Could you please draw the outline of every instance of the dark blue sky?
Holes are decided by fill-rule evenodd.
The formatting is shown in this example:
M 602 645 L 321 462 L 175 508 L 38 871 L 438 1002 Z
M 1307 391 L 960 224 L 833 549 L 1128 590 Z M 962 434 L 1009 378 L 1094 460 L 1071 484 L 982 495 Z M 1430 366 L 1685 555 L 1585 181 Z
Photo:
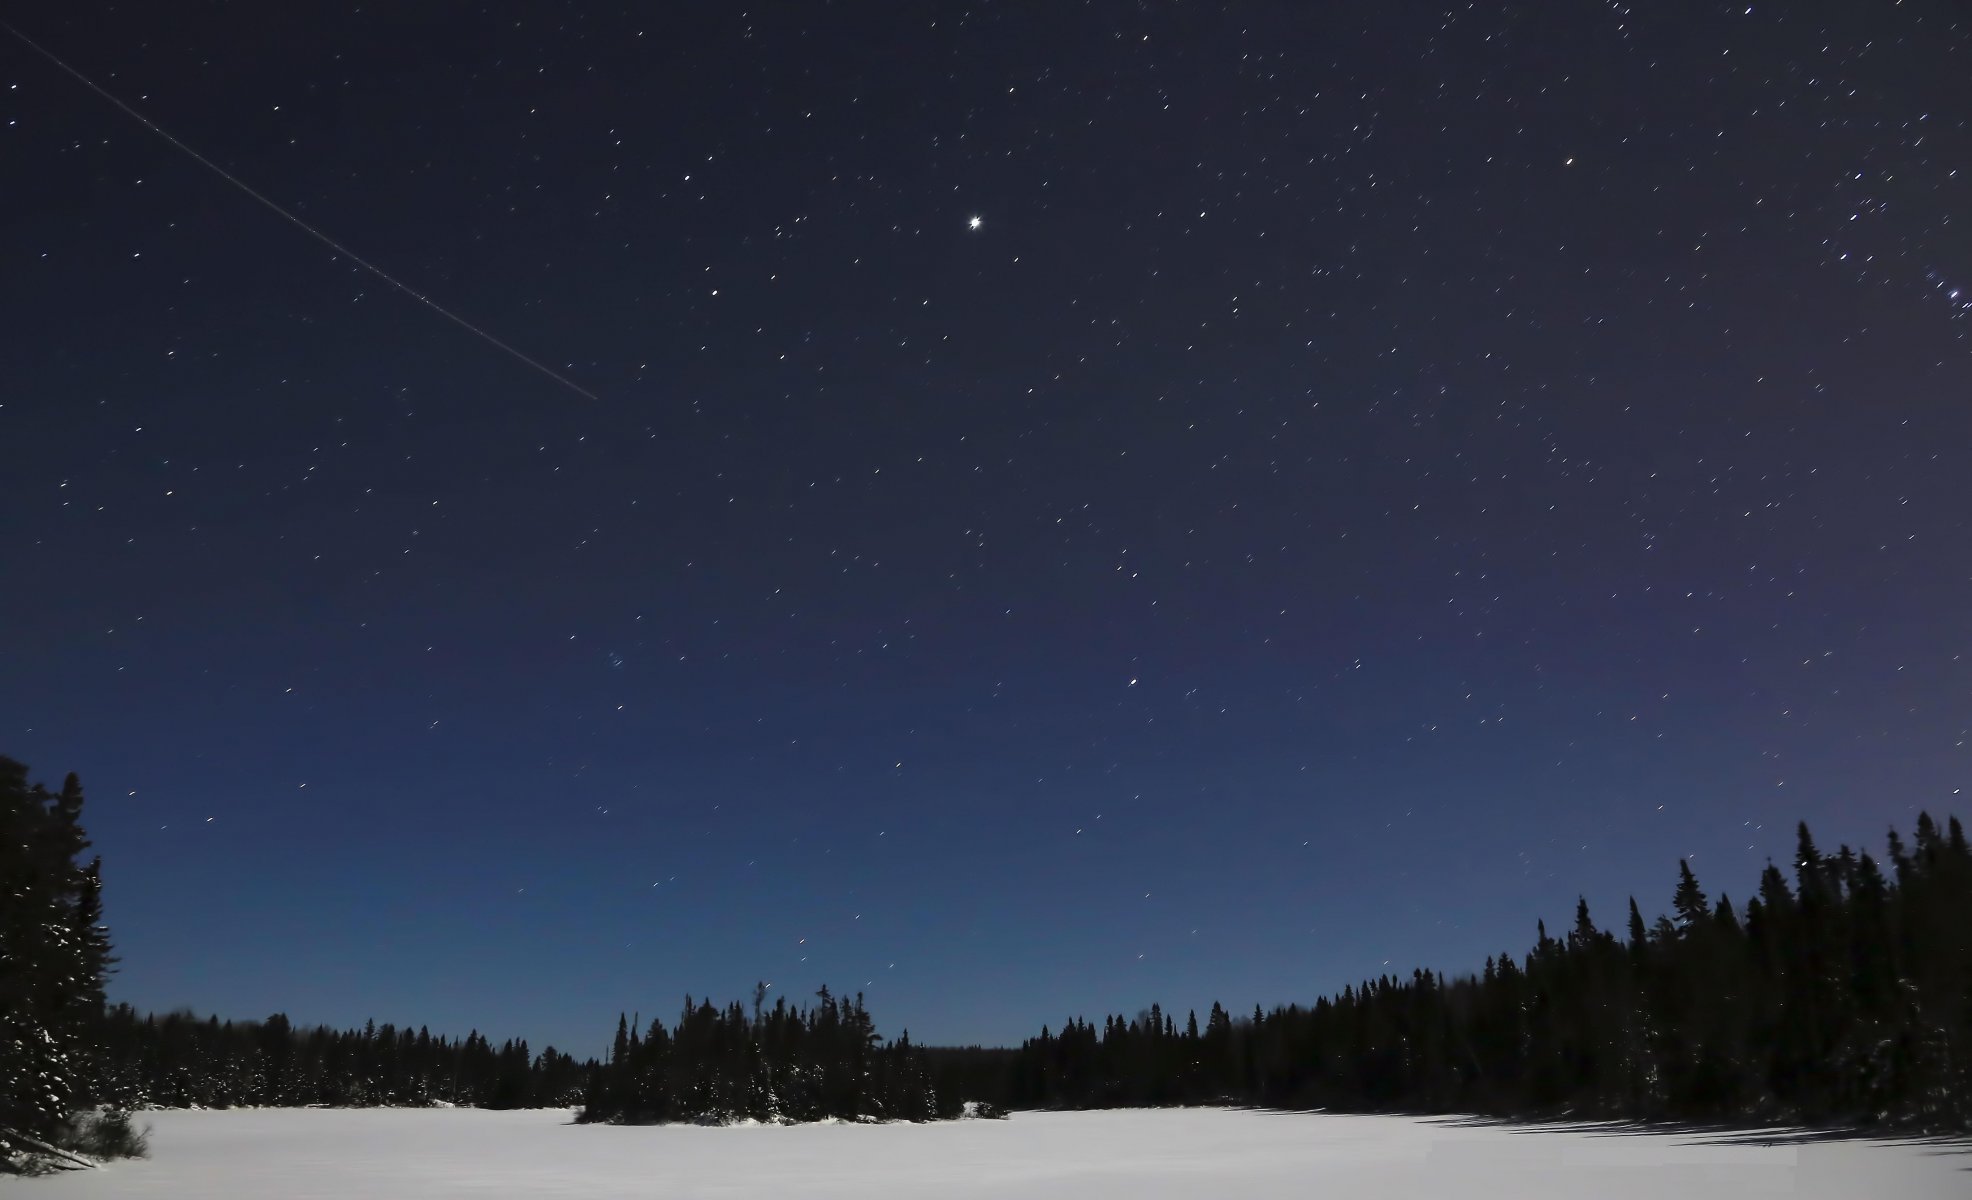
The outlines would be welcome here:
M 582 6 L 27 5 L 21 30 L 294 214 L 597 396 L 586 400 L 450 324 L 267 211 L 10 37 L 0 37 L 0 488 L 0 752 L 85 779 L 122 966 L 112 996 L 140 1005 L 351 1024 L 368 1017 L 599 1051 L 620 1008 L 672 1014 L 684 994 L 864 989 L 883 1029 L 930 1040 L 1011 1041 L 1073 1013 L 1305 1000 L 1381 970 L 1472 969 L 1586 898 L 1608 924 L 1629 894 L 1660 910 L 1686 854 L 1707 888 L 1740 897 L 1805 817 L 1829 845 L 1964 807 L 1971 609 L 1972 27 L 1954 4 L 1820 6 L 1005 5 L 702 5 L 631 15 Z

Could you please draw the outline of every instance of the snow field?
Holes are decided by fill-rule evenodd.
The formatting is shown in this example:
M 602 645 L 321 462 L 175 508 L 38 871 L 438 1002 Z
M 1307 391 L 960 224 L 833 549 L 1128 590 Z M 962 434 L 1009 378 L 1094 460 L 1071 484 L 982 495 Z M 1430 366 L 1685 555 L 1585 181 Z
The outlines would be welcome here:
M 1641 1134 L 1613 1127 L 1536 1128 L 1478 1126 L 1443 1120 L 1203 1109 L 1016 1114 L 1011 1120 L 868 1126 L 848 1124 L 732 1128 L 576 1126 L 562 1111 L 272 1110 L 142 1113 L 151 1130 L 152 1158 L 12 1185 L 8 1192 L 37 1200 L 414 1200 L 555 1197 L 762 1200 L 808 1197 L 902 1200 L 1004 1197 L 1025 1200 L 1106 1200 L 1381 1198 L 1744 1200 L 1767 1196 L 1894 1200 L 1972 1200 L 1972 1146 L 1888 1141 L 1754 1141 L 1751 1134 Z

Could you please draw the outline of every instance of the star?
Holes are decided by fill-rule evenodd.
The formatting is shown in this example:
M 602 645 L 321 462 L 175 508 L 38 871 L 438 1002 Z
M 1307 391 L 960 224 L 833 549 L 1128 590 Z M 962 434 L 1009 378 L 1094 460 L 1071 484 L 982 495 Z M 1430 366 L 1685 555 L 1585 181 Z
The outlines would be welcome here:
M 967 228 L 971 231 L 977 232 L 983 227 L 983 218 L 978 215 L 971 215 L 967 221 Z

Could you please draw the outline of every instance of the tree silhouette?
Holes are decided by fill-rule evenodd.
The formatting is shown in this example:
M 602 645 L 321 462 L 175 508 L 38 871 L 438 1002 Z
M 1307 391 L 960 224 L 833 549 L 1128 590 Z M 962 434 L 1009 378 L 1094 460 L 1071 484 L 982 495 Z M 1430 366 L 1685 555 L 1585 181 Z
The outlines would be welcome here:
M 58 794 L 29 781 L 25 765 L 0 756 L 0 905 L 0 1170 L 40 1144 L 60 1143 L 70 1135 L 69 1116 L 94 1099 L 91 1090 L 106 976 L 113 960 L 100 911 L 100 860 L 80 861 L 90 844 L 80 821 L 85 799 L 78 778 L 70 773 Z
M 1891 879 L 1866 852 L 1820 853 L 1805 825 L 1799 827 L 1794 887 L 1769 863 L 1742 915 L 1724 894 L 1711 905 L 1687 862 L 1680 861 L 1669 916 L 1649 925 L 1632 898 L 1625 943 L 1595 926 L 1582 899 L 1566 939 L 1554 939 L 1541 921 L 1530 953 L 1488 958 L 1479 976 L 1448 980 L 1427 971 L 1363 981 L 1306 1008 L 1290 1005 L 1233 1022 L 1216 1002 L 1202 1032 L 1104 1017 L 1100 1032 L 1081 1018 L 1025 1043 L 1000 1071 L 1002 1097 L 1018 1108 L 1231 1102 L 1390 1110 L 1718 1121 L 1783 1121 L 1947 1130 L 1972 1129 L 1972 939 L 1964 934 L 1972 907 L 1972 854 L 1955 817 L 1942 831 L 1928 814 L 1919 817 L 1909 849 L 1893 829 L 1888 838 Z

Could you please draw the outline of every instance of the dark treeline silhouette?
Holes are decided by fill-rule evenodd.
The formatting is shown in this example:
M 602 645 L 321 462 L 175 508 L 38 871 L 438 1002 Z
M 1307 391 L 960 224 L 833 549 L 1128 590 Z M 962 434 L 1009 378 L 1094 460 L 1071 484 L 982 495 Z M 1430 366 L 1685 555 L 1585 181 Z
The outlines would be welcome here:
M 615 1041 L 602 1062 L 470 1034 L 461 1040 L 373 1022 L 360 1031 L 293 1027 L 283 1015 L 249 1023 L 104 1007 L 104 982 L 113 960 L 101 914 L 99 861 L 83 859 L 82 790 L 72 774 L 58 793 L 28 782 L 25 766 L 0 757 L 0 1171 L 29 1168 L 70 1148 L 100 1155 L 142 1151 L 122 1114 L 135 1106 L 350 1105 L 583 1106 L 583 1120 L 617 1122 L 935 1118 L 1002 1109 L 1226 1103 L 1338 1109 L 1899 1127 L 1945 1131 L 1972 1129 L 1972 858 L 1960 822 L 1919 817 L 1911 846 L 1890 831 L 1886 871 L 1866 852 L 1821 853 L 1801 825 L 1792 881 L 1770 863 L 1743 909 L 1708 896 L 1683 862 L 1668 915 L 1647 923 L 1632 899 L 1622 935 L 1596 927 L 1583 901 L 1566 936 L 1551 938 L 1543 923 L 1530 953 L 1489 958 L 1481 975 L 1447 979 L 1425 970 L 1371 980 L 1315 1002 L 1236 1016 L 1215 1002 L 1203 1021 L 1160 1009 L 1046 1030 L 1017 1049 L 924 1048 L 880 1037 L 861 997 L 766 1005 L 764 984 L 746 1005 L 687 1000 L 675 1026 L 619 1018 Z M 78 1123 L 75 1113 L 98 1105 L 108 1116 Z
M 460 1040 L 372 1022 L 360 1030 L 295 1027 L 282 1015 L 242 1023 L 184 1013 L 141 1016 L 127 1005 L 109 1009 L 97 1027 L 87 1094 L 120 1107 L 223 1107 L 259 1105 L 541 1107 L 583 1107 L 583 1121 L 628 1122 L 893 1118 L 921 1120 L 941 1114 L 925 1054 L 904 1036 L 892 1044 L 880 1040 L 861 998 L 840 1002 L 823 987 L 816 1006 L 795 1009 L 783 1000 L 750 1016 L 737 1002 L 723 1009 L 689 999 L 676 1026 L 641 1029 L 622 1016 L 608 1059 L 579 1061 L 550 1047 L 532 1055 L 525 1040 L 495 1045 L 475 1032 Z
M 933 1046 L 924 1049 L 934 1085 L 940 1098 L 941 1114 L 946 1115 L 970 1102 L 978 1109 L 972 1115 L 1004 1117 L 1012 1100 L 1009 1082 L 1022 1052 L 1016 1048 L 970 1046 Z
M 279 1013 L 262 1021 L 223 1022 L 186 1013 L 144 1016 L 121 1004 L 109 1010 L 99 1031 L 99 1057 L 93 1089 L 100 1099 L 122 1106 L 203 1107 L 324 1105 L 347 1106 L 448 1104 L 492 1108 L 565 1106 L 579 1101 L 597 1064 L 580 1062 L 550 1047 L 533 1056 L 524 1040 L 508 1040 L 497 1047 L 474 1031 L 461 1040 L 372 1022 L 363 1029 L 297 1028 Z
M 1026 1042 L 1002 1075 L 998 1094 L 1015 1107 L 1081 1107 L 1223 1102 L 1377 1110 L 1722 1122 L 1772 1121 L 1953 1130 L 1972 1128 L 1972 856 L 1957 818 L 1943 831 L 1924 814 L 1908 848 L 1893 829 L 1888 840 L 1889 874 L 1867 853 L 1822 854 L 1800 825 L 1793 884 L 1771 863 L 1741 910 L 1723 895 L 1713 904 L 1682 861 L 1671 915 L 1647 924 L 1632 899 L 1623 937 L 1597 927 L 1581 901 L 1571 930 L 1557 940 L 1542 925 L 1531 953 L 1487 959 L 1482 975 L 1448 980 L 1427 971 L 1370 980 L 1329 998 L 1235 1018 L 1215 1003 L 1201 1026 L 1194 1012 L 1180 1022 L 1156 1006 L 1134 1018 L 1106 1017 L 1100 1026 L 1078 1019 Z M 974 1059 L 975 1077 L 993 1064 Z
M 0 988 L 0 1170 L 42 1170 L 76 1150 L 101 1155 L 142 1151 L 123 1114 L 136 1107 L 283 1105 L 456 1105 L 495 1108 L 584 1105 L 584 1119 L 602 1121 L 864 1118 L 928 1119 L 942 1111 L 925 1055 L 907 1037 L 883 1043 L 861 999 L 838 1000 L 823 987 L 813 1007 L 790 1007 L 783 999 L 763 1013 L 764 984 L 755 994 L 752 1012 L 689 1000 L 676 1027 L 633 1028 L 622 1021 L 609 1059 L 580 1061 L 549 1046 L 536 1055 L 519 1039 L 496 1046 L 475 1032 L 459 1040 L 372 1022 L 359 1031 L 296 1027 L 283 1015 L 238 1023 L 186 1013 L 141 1016 L 127 1004 L 105 1009 L 104 986 L 113 960 L 100 909 L 100 860 L 83 861 L 82 789 L 72 773 L 58 793 L 29 782 L 26 766 L 0 756 Z M 77 1114 L 100 1105 L 108 1118 L 78 1122 Z
M 582 1120 L 619 1122 L 855 1119 L 864 1118 L 923 1120 L 958 1114 L 959 1101 L 951 1096 L 942 1106 L 925 1053 L 910 1042 L 908 1032 L 886 1044 L 879 1036 L 859 994 L 852 1000 L 837 999 L 823 986 L 813 1006 L 791 1006 L 783 996 L 765 1008 L 765 984 L 755 988 L 751 1011 L 735 1002 L 722 1009 L 687 997 L 677 1023 L 669 1028 L 654 1020 L 646 1030 L 621 1016 L 608 1061 L 593 1077 Z

